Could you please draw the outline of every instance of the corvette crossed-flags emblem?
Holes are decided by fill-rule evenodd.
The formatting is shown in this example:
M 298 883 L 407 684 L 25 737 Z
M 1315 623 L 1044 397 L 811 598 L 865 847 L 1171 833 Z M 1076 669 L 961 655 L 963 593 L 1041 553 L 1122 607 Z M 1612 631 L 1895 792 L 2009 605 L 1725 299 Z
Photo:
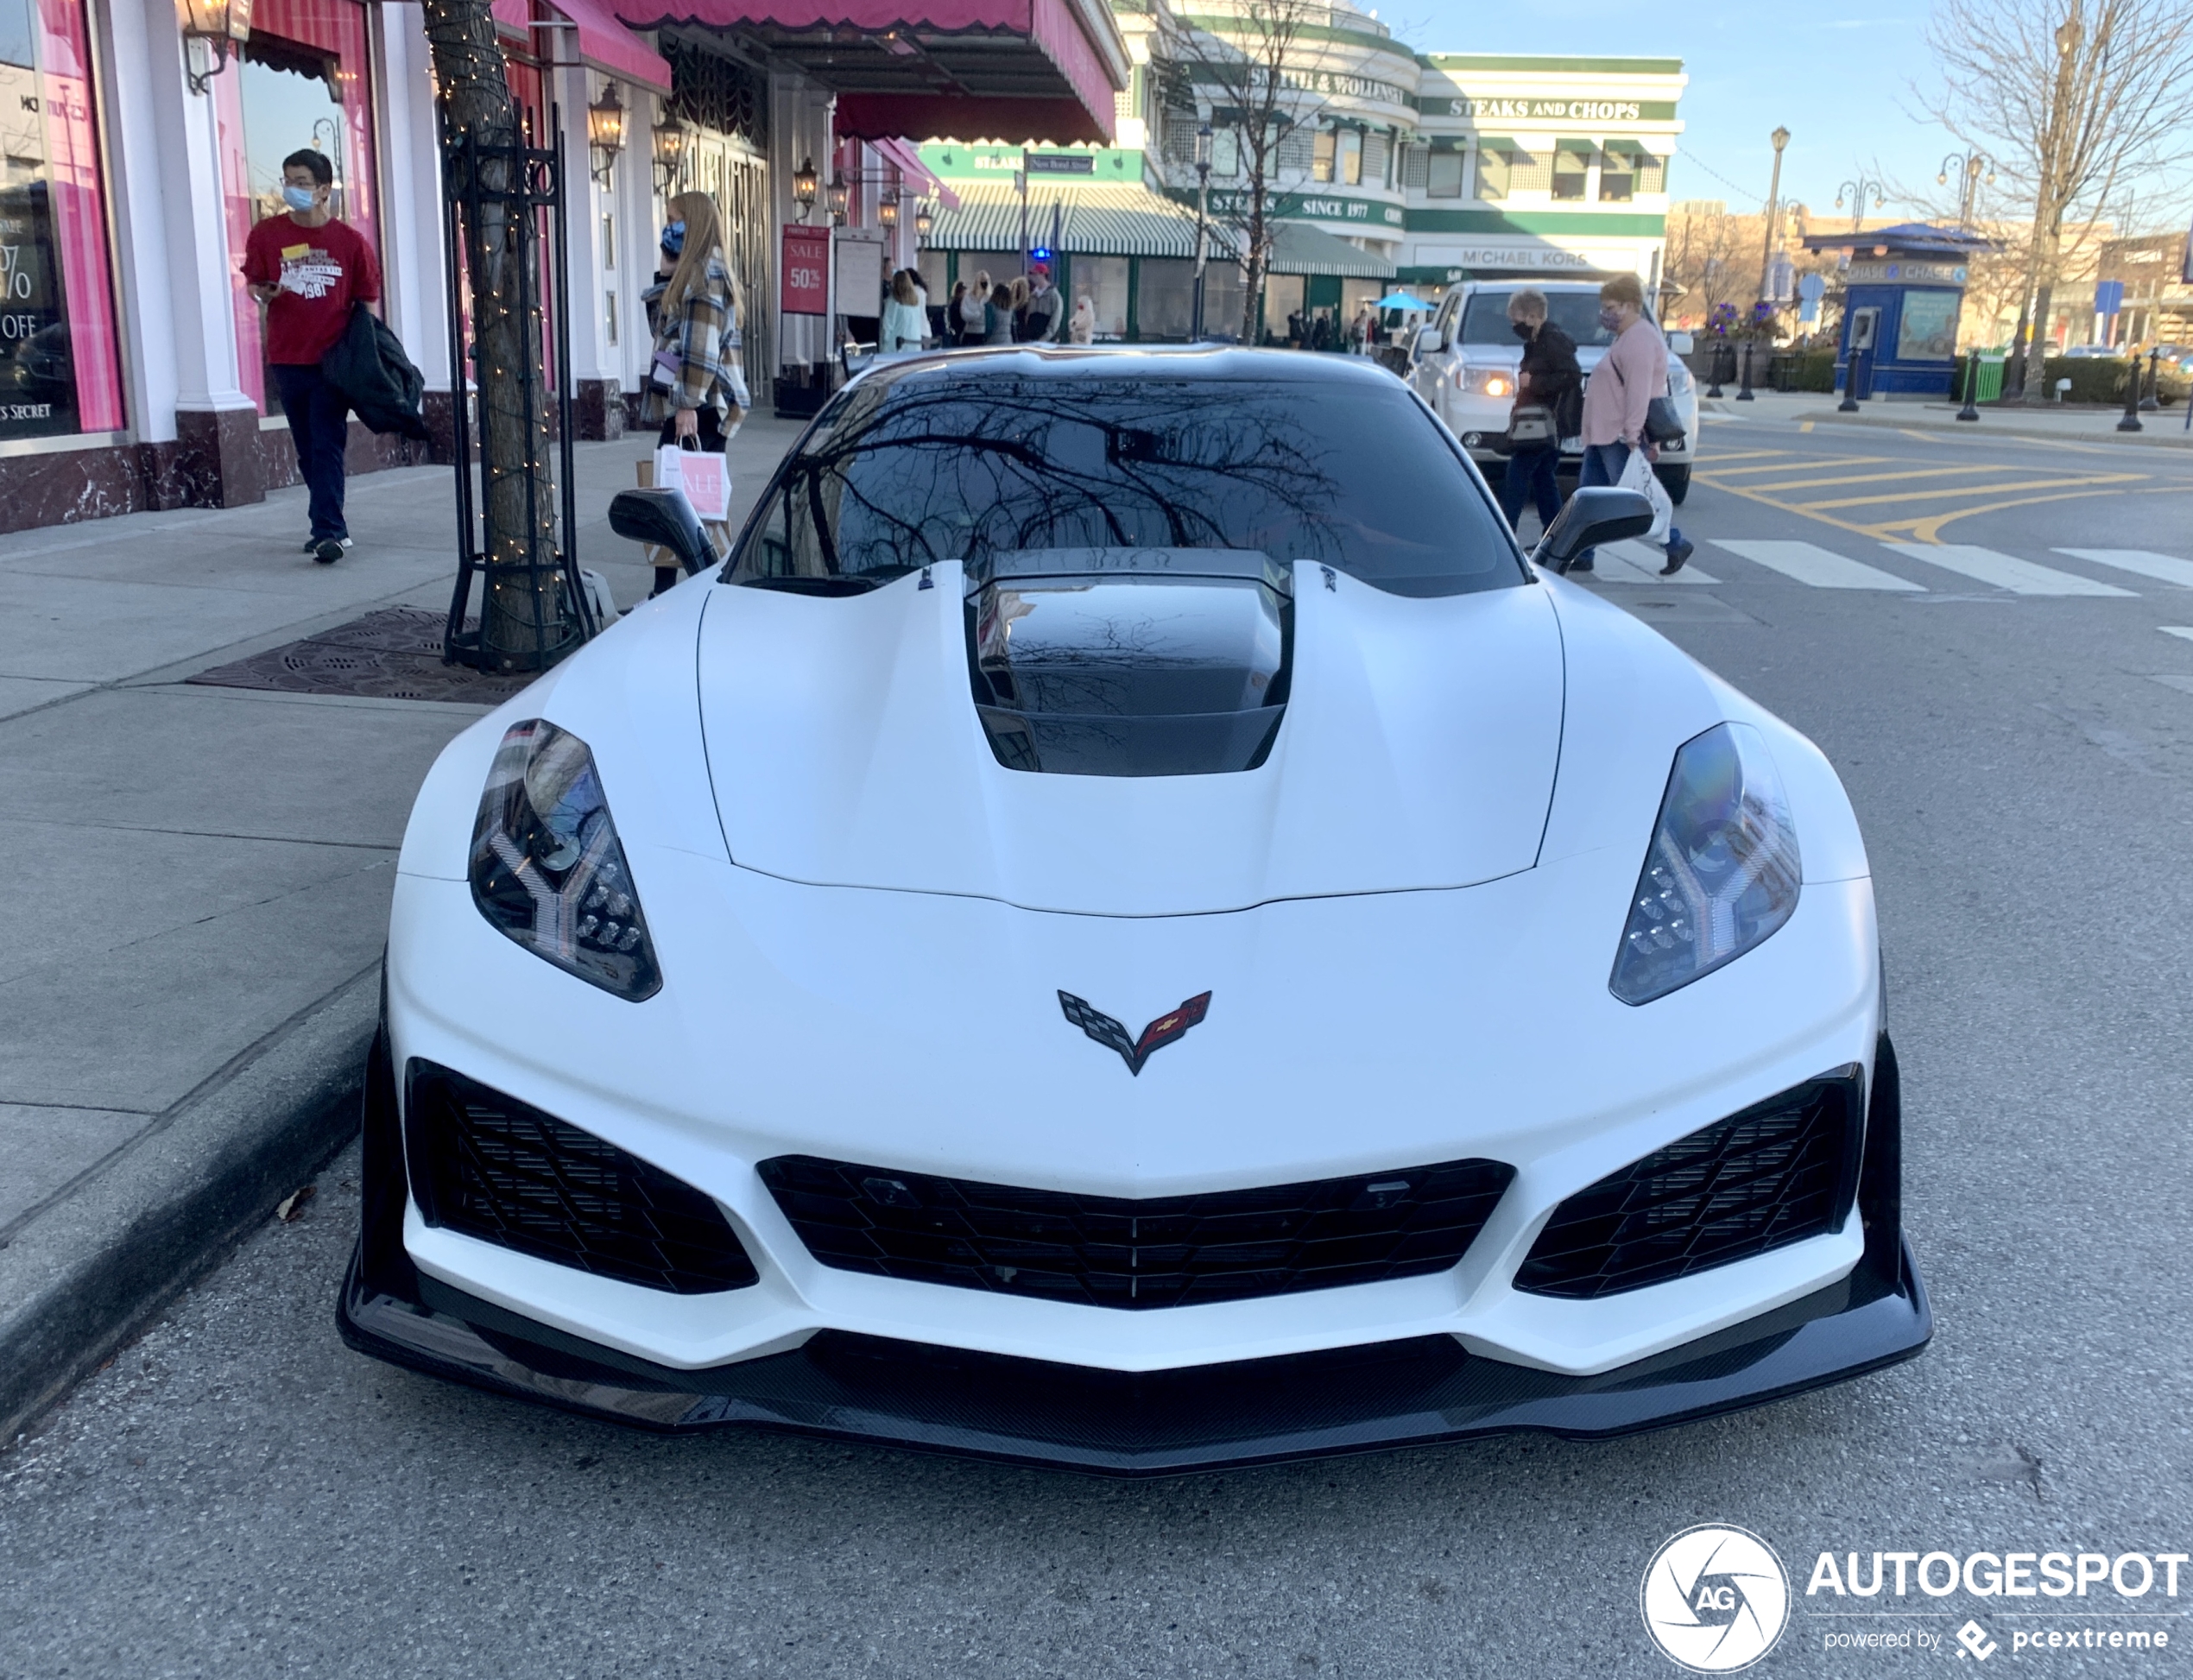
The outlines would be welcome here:
M 1205 1018 L 1212 994 L 1210 990 L 1191 998 L 1151 1022 L 1138 1038 L 1130 1038 L 1123 1024 L 1090 1006 L 1084 1000 L 1061 990 L 1058 994 L 1065 1018 L 1096 1042 L 1118 1052 L 1136 1077 L 1153 1052 L 1179 1039 Z

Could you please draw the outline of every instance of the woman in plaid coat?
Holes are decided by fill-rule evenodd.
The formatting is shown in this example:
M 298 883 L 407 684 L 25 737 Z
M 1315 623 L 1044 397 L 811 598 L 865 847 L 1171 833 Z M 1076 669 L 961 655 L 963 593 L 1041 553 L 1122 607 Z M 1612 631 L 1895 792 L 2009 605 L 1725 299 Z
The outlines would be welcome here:
M 720 453 L 752 404 L 742 364 L 742 298 L 723 251 L 720 214 L 711 196 L 690 191 L 670 199 L 671 220 L 661 246 L 668 268 L 642 296 L 654 336 L 654 358 L 641 411 L 645 420 L 661 422 L 660 443 L 692 439 L 703 449 Z

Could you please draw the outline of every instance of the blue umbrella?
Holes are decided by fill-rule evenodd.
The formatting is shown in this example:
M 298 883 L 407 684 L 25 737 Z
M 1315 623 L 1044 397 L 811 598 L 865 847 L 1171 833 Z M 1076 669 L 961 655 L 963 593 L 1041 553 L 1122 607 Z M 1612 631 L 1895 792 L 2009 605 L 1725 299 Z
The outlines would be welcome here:
M 1373 306 L 1381 309 L 1428 311 L 1431 306 L 1409 294 L 1395 293 L 1379 300 Z

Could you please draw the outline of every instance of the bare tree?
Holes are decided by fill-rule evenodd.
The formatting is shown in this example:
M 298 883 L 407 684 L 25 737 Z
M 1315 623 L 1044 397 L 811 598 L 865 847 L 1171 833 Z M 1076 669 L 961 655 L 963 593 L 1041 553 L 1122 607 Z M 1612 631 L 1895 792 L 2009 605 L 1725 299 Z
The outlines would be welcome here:
M 2026 260 L 2034 332 L 2026 352 L 2025 398 L 2031 404 L 2046 401 L 2043 369 L 2055 289 L 2063 273 L 2065 224 L 2099 222 L 2129 186 L 2154 180 L 2193 154 L 2193 9 L 2182 0 L 1937 0 L 1926 35 L 1942 82 L 1926 108 L 1960 140 L 1985 150 L 2032 213 Z
M 1276 204 L 1286 186 L 1281 153 L 1290 131 L 1306 123 L 1324 99 L 1315 84 L 1326 54 L 1315 28 L 1330 22 L 1332 9 L 1323 0 L 1217 0 L 1192 23 L 1178 25 L 1166 47 L 1185 85 L 1175 86 L 1174 98 L 1189 102 L 1199 117 L 1207 110 L 1215 140 L 1226 135 L 1237 160 L 1238 188 L 1232 191 L 1213 218 L 1233 231 L 1238 242 L 1244 280 L 1241 338 L 1251 343 L 1277 229 Z
M 465 197 L 463 254 L 469 286 L 476 362 L 486 558 L 481 610 L 483 660 L 511 669 L 538 669 L 555 654 L 563 615 L 559 574 L 527 564 L 554 550 L 556 496 L 550 457 L 541 322 L 524 304 L 528 278 L 541 272 L 537 213 L 523 201 L 523 172 L 509 152 L 524 139 L 507 79 L 490 0 L 424 0 L 424 14 L 444 127 L 452 139 L 468 136 L 477 143 L 478 191 Z M 452 369 L 454 401 L 465 398 L 465 369 Z
M 1762 217 L 1733 215 L 1716 201 L 1693 201 L 1672 206 L 1666 229 L 1665 277 L 1682 287 L 1681 318 L 1703 326 L 1710 323 L 1718 307 L 1749 293 L 1749 276 L 1745 256 L 1760 246 L 1766 231 Z

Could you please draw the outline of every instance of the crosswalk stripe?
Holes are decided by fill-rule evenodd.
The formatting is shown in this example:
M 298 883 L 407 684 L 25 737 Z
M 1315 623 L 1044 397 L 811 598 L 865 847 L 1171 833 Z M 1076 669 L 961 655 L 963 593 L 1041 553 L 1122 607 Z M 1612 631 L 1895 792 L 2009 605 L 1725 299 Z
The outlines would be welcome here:
M 1832 477 L 1809 477 L 1765 483 L 1749 482 L 1744 488 L 1764 493 L 1786 490 L 1835 488 L 1842 486 L 1934 477 L 1966 477 L 1979 474 L 1994 474 L 2022 471 L 2017 467 L 1976 464 L 1964 464 L 1858 474 L 1841 474 Z M 1994 488 L 1982 484 L 1975 488 Z
M 2193 627 L 2169 626 L 2158 626 L 2162 633 L 2193 641 Z
M 2058 548 L 2056 552 L 2184 587 L 2193 588 L 2193 561 L 2141 550 Z
M 1714 545 L 1798 582 L 1816 588 L 1924 592 L 1924 586 L 1807 542 L 1790 540 L 1735 540 L 1714 539 Z
M 1600 546 L 1596 553 L 1596 572 L 1604 582 L 1659 585 L 1713 585 L 1721 580 L 1689 565 L 1671 578 L 1659 576 L 1660 568 L 1666 563 L 1663 549 L 1634 538 Z
M 2132 597 L 2135 592 L 1971 545 L 1937 545 L 1892 542 L 1883 546 L 1907 558 L 1924 561 L 2015 594 L 2038 596 Z

